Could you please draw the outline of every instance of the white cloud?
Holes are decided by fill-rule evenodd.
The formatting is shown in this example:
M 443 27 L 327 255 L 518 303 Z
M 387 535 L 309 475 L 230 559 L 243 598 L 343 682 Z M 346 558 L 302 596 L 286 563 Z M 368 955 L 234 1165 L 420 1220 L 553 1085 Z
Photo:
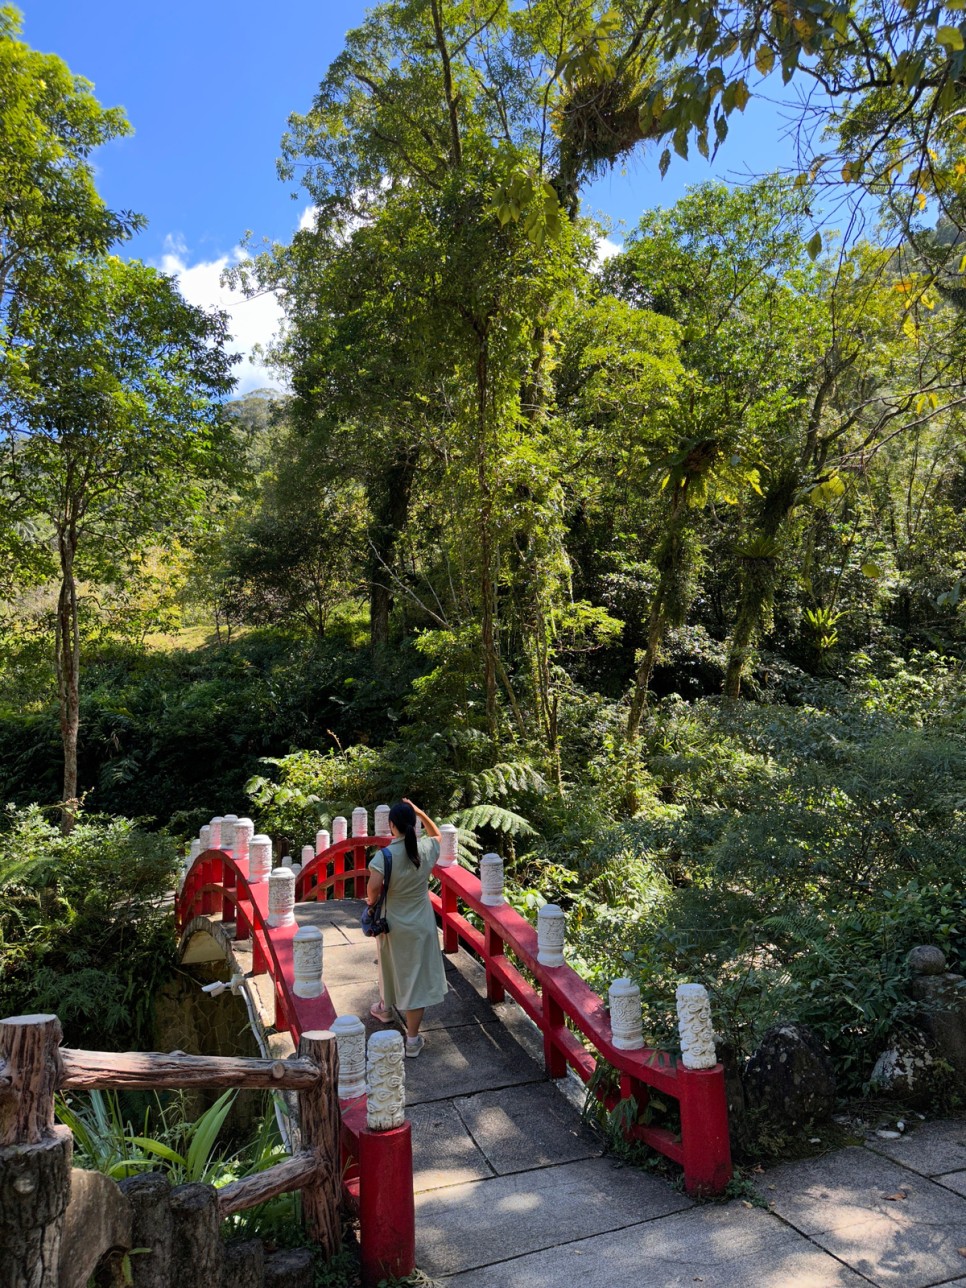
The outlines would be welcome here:
M 257 344 L 267 345 L 280 329 L 282 314 L 275 296 L 267 293 L 247 300 L 241 292 L 223 286 L 220 279 L 225 270 L 248 257 L 241 247 L 214 260 L 191 262 L 188 248 L 182 239 L 168 235 L 160 265 L 162 271 L 175 277 L 183 296 L 191 304 L 208 309 L 220 308 L 229 315 L 230 351 L 242 354 L 242 360 L 232 368 L 237 381 L 236 396 L 257 388 L 284 388 L 280 378 L 251 354 Z
M 596 242 L 595 255 L 598 264 L 602 264 L 607 260 L 612 257 L 623 252 L 623 245 L 613 241 L 606 237 L 599 237 Z
M 298 227 L 299 231 L 314 230 L 316 217 L 317 207 L 313 205 L 307 205 L 303 211 L 299 220 Z

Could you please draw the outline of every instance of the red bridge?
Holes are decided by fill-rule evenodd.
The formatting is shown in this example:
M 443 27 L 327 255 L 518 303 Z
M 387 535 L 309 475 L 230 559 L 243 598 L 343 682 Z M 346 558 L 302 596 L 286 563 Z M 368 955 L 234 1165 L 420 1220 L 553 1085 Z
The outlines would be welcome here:
M 481 1059 L 504 1059 L 509 1026 L 525 1046 L 538 1044 L 546 1079 L 564 1079 L 570 1068 L 613 1112 L 625 1135 L 680 1165 L 687 1195 L 720 1195 L 732 1176 L 723 1067 L 690 1068 L 678 1054 L 641 1045 L 639 994 L 624 980 L 611 989 L 611 1009 L 570 966 L 542 950 L 538 931 L 476 876 L 444 858 L 435 869 L 440 893 L 430 894 L 440 922 L 451 985 L 451 1008 L 460 1015 L 437 1034 L 463 1070 L 456 1092 L 488 1094 L 478 1075 Z M 177 918 L 184 940 L 221 922 L 224 934 L 250 950 L 251 973 L 274 998 L 274 1029 L 289 1034 L 296 1050 L 303 1033 L 331 1029 L 341 1009 L 368 1017 L 367 996 L 376 997 L 372 940 L 365 940 L 357 926 L 370 850 L 389 844 L 389 836 L 349 835 L 318 852 L 294 874 L 267 880 L 264 847 L 256 860 L 243 831 L 239 845 L 209 847 L 194 857 L 177 899 Z M 431 1012 L 424 1025 L 431 1042 L 422 1058 L 405 1065 L 409 1081 L 422 1078 L 431 1089 L 409 1113 L 416 1118 L 416 1137 L 411 1144 L 411 1124 L 386 1132 L 367 1131 L 365 1095 L 341 1100 L 344 1198 L 359 1211 L 364 1273 L 373 1284 L 389 1270 L 401 1276 L 413 1268 L 415 1253 L 412 1203 L 399 1204 L 400 1193 L 412 1195 L 412 1146 L 436 1178 L 441 1159 L 424 1157 L 446 1119 L 444 1087 L 432 1087 L 435 1037 Z M 304 986 L 304 967 L 296 962 L 297 944 L 317 937 L 319 924 L 326 930 L 326 967 L 314 988 Z M 680 1129 L 651 1125 L 646 1109 L 650 1095 L 677 1101 Z M 501 1064 L 490 1099 L 509 1105 L 523 1079 Z M 447 1273 L 446 1252 L 440 1248 L 419 1257 L 424 1269 Z M 294 885 L 294 909 L 280 905 L 277 891 Z M 420 1133 L 423 1105 L 434 1107 L 424 1142 Z M 420 1192 L 420 1221 L 436 1209 Z M 447 1164 L 444 1184 L 464 1172 Z M 427 1239 L 431 1245 L 438 1231 L 427 1216 Z M 618 1004 L 628 1030 L 618 1029 Z M 621 986 L 628 995 L 629 1010 L 619 998 Z

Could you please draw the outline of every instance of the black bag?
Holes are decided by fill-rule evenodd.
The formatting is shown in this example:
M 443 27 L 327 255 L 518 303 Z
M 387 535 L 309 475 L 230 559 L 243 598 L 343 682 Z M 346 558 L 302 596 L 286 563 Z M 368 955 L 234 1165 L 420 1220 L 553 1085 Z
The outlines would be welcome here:
M 386 869 L 384 876 L 384 882 L 380 896 L 376 903 L 363 909 L 360 919 L 361 930 L 368 937 L 373 937 L 389 933 L 390 928 L 385 915 L 386 900 L 392 873 L 392 858 L 390 848 L 386 847 L 381 851 L 384 857 Z

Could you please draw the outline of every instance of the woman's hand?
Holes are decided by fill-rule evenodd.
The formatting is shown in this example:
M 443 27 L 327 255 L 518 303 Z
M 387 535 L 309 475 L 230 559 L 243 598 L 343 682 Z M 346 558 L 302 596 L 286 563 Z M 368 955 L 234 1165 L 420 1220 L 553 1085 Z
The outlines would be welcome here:
M 423 823 L 427 834 L 430 839 L 439 840 L 441 836 L 439 829 L 433 820 L 421 809 L 417 806 L 408 798 L 402 798 L 402 802 L 409 805 L 413 810 L 416 815 Z

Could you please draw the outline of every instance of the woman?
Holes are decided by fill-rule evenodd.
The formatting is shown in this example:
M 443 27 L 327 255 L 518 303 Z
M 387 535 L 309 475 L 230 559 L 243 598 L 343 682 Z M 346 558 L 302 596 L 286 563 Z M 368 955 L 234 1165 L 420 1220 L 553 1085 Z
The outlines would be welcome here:
M 406 1014 L 406 1056 L 416 1057 L 426 1043 L 419 1030 L 425 1008 L 443 1001 L 447 988 L 435 918 L 428 894 L 428 882 L 440 851 L 440 831 L 431 818 L 405 798 L 389 811 L 392 865 L 385 912 L 390 932 L 378 938 L 382 987 L 380 1002 L 371 1008 L 371 1014 L 383 1023 L 391 1020 L 393 1006 Z M 381 850 L 370 860 L 367 900 L 371 907 L 379 900 L 385 877 L 385 859 Z M 415 829 L 417 817 L 422 821 L 426 835 L 418 842 Z

